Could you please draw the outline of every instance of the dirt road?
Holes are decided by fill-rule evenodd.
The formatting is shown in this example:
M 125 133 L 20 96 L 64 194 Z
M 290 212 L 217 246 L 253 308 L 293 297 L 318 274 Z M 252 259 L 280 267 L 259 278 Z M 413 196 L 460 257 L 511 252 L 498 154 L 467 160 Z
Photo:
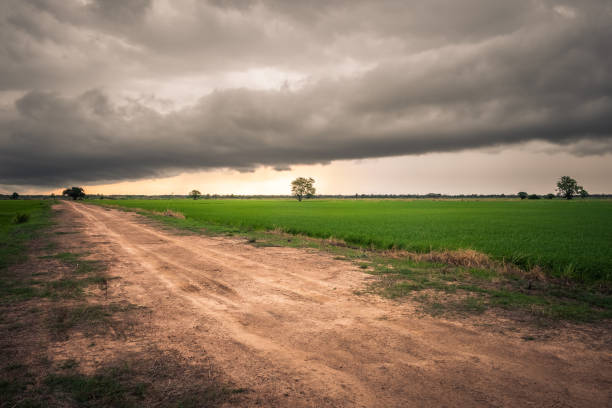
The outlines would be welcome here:
M 311 250 L 274 247 L 257 248 L 239 239 L 182 235 L 163 230 L 140 215 L 88 205 L 65 202 L 60 205 L 63 214 L 59 221 L 82 236 L 82 246 L 110 264 L 110 274 L 121 278 L 111 281 L 111 295 L 151 309 L 151 330 L 159 342 L 177 349 L 188 359 L 205 353 L 213 357 L 216 365 L 238 385 L 250 389 L 243 405 L 284 406 L 346 406 L 383 407 L 466 406 L 603 407 L 612 405 L 612 354 L 609 345 L 583 343 L 566 336 L 554 336 L 547 340 L 530 341 L 473 325 L 466 321 L 451 321 L 414 315 L 410 303 L 397 304 L 374 296 L 357 296 L 354 291 L 365 286 L 372 277 L 362 272 L 354 265 Z

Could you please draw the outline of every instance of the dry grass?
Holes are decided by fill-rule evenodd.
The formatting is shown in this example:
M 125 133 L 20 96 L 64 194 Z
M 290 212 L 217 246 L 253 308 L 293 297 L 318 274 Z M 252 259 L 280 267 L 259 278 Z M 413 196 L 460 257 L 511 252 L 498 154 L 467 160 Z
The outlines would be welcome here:
M 553 278 L 548 276 L 540 266 L 534 266 L 528 270 L 524 269 L 517 265 L 509 262 L 494 260 L 488 255 L 472 249 L 450 250 L 433 251 L 425 253 L 420 253 L 397 249 L 379 250 L 372 248 L 360 248 L 360 253 L 372 255 L 378 254 L 385 258 L 398 259 L 407 259 L 416 262 L 425 262 L 457 267 L 490 270 L 502 275 L 510 275 L 519 276 L 530 281 L 548 282 L 557 281 Z M 336 237 L 322 238 L 315 238 L 300 234 L 292 234 L 285 232 L 281 227 L 277 227 L 272 230 L 267 230 L 268 234 L 292 238 L 297 238 L 309 242 L 317 243 L 322 248 L 335 248 L 349 250 L 358 248 Z
M 534 266 L 529 270 L 525 270 L 515 264 L 511 263 L 494 260 L 489 256 L 473 249 L 451 250 L 433 251 L 425 253 L 420 253 L 397 249 L 385 250 L 367 249 L 363 248 L 362 250 L 371 253 L 378 253 L 386 258 L 399 259 L 409 259 L 416 262 L 425 262 L 442 264 L 450 266 L 492 270 L 500 274 L 521 276 L 529 280 L 542 281 L 547 281 L 551 280 L 545 273 L 540 266 Z M 275 229 L 266 231 L 271 234 L 289 237 L 298 237 L 307 241 L 318 242 L 322 247 L 355 248 L 343 240 L 333 237 L 326 238 L 322 239 L 318 238 L 314 238 L 299 234 L 290 234 L 285 232 L 282 228 L 276 227 Z
M 184 214 L 180 212 L 169 209 L 167 209 L 162 212 L 158 212 L 154 211 L 152 213 L 156 215 L 163 216 L 180 219 L 184 219 L 186 218 Z
M 529 279 L 541 281 L 549 280 L 541 267 L 537 266 L 533 267 L 529 270 L 525 270 L 511 263 L 497 261 L 487 255 L 472 249 L 464 249 L 462 250 L 453 250 L 433 251 L 426 253 L 419 253 L 400 250 L 391 250 L 382 252 L 383 256 L 396 259 L 403 258 L 407 258 L 416 262 L 428 262 L 461 267 L 493 270 L 500 274 L 510 274 L 522 276 Z
M 348 247 L 348 244 L 344 241 L 340 239 L 338 239 L 334 237 L 328 237 L 330 238 L 322 239 L 322 244 L 327 245 L 338 247 Z

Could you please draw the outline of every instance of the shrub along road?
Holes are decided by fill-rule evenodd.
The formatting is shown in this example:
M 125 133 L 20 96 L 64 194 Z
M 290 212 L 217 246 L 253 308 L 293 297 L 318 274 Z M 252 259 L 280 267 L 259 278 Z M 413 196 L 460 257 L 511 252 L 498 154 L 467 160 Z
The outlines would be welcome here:
M 419 315 L 411 301 L 395 302 L 373 294 L 357 295 L 377 277 L 365 273 L 356 265 L 316 250 L 249 245 L 244 239 L 181 234 L 166 229 L 139 214 L 70 202 L 62 202 L 61 229 L 70 232 L 75 252 L 89 252 L 106 262 L 109 275 L 119 279 L 108 279 L 106 294 L 116 302 L 141 306 L 151 311 L 147 316 L 146 337 L 155 340 L 156 348 L 178 353 L 183 361 L 194 361 L 209 355 L 225 380 L 244 391 L 236 404 L 247 406 L 358 406 L 377 407 L 406 406 L 605 406 L 611 403 L 609 390 L 612 384 L 612 341 L 607 321 L 594 326 L 578 326 L 566 323 L 550 330 L 501 320 L 492 314 L 453 320 Z M 84 366 L 95 366 L 85 347 L 63 347 L 64 354 Z M 127 337 L 125 347 L 135 350 L 143 346 Z M 121 342 L 115 339 L 112 347 L 121 347 Z

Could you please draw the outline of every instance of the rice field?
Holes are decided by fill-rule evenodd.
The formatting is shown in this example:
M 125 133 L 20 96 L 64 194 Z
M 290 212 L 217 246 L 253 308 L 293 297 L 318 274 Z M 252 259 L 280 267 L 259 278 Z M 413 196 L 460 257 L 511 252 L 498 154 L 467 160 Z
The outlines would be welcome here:
M 576 279 L 587 282 L 612 281 L 612 201 L 608 200 L 463 200 L 328 200 L 318 199 L 299 202 L 292 200 L 195 200 L 184 199 L 162 200 L 126 200 L 105 200 L 101 203 L 161 212 L 169 209 L 183 214 L 185 219 L 176 221 L 188 227 L 226 226 L 242 230 L 281 230 L 289 233 L 321 238 L 336 238 L 351 244 L 382 249 L 395 248 L 421 252 L 445 249 L 474 249 L 500 260 L 508 261 L 527 268 L 537 265 L 542 267 L 551 275 Z

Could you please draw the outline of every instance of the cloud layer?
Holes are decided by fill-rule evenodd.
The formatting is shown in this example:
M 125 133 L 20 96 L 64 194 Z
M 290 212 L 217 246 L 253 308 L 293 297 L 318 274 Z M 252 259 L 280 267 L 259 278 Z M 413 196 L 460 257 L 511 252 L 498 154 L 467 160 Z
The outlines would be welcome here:
M 322 163 L 334 160 L 460 150 L 542 140 L 562 145 L 571 144 L 576 155 L 612 152 L 612 6 L 606 1 L 567 2 L 529 1 L 504 2 L 435 0 L 428 3 L 399 1 L 296 2 L 272 1 L 151 2 L 144 0 L 79 2 L 40 0 L 31 2 L 9 1 L 0 5 L 0 92 L 5 104 L 0 113 L 0 183 L 51 186 L 80 182 L 91 183 L 167 175 L 189 170 L 227 167 L 247 171 L 263 164 L 281 170 L 295 164 Z M 200 97 L 187 107 L 180 103 L 181 92 L 167 102 L 169 109 L 156 109 L 158 90 L 180 82 L 192 77 Z M 249 71 L 261 69 L 277 71 L 278 87 L 249 84 Z M 227 83 L 228 73 L 246 72 L 246 83 Z

